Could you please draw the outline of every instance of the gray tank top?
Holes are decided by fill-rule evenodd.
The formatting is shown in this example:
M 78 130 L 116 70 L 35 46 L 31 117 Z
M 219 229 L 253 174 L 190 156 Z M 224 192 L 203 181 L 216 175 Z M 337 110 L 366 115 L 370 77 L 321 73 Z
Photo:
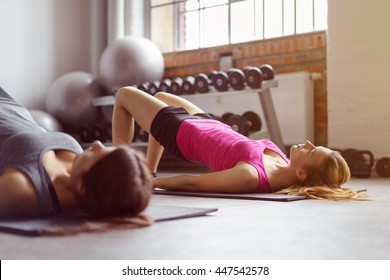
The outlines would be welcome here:
M 74 138 L 67 134 L 59 132 L 48 132 L 36 124 L 29 113 L 27 109 L 20 105 L 12 98 L 0 87 L 0 175 L 8 168 L 15 168 L 25 173 L 31 180 L 36 191 L 39 206 L 40 210 L 43 215 L 51 215 L 60 213 L 61 211 L 52 183 L 42 163 L 42 158 L 44 153 L 49 150 L 66 150 L 75 153 L 82 153 L 82 148 Z

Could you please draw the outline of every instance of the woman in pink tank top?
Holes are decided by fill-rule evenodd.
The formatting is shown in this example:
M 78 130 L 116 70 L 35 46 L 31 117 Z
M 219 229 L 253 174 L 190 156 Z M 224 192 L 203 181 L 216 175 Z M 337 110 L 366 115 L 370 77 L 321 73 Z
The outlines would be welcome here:
M 350 189 L 340 187 L 350 179 L 350 171 L 346 162 L 339 153 L 325 147 L 313 145 L 309 140 L 302 144 L 293 145 L 290 151 L 290 160 L 273 142 L 266 140 L 252 140 L 234 131 L 228 126 L 218 121 L 213 119 L 197 106 L 182 98 L 168 93 L 160 92 L 152 96 L 134 87 L 125 87 L 118 90 L 114 107 L 113 120 L 113 145 L 130 145 L 134 134 L 134 119 L 149 135 L 149 143 L 146 157 L 147 165 L 152 173 L 156 173 L 158 164 L 164 149 L 184 160 L 201 163 L 210 168 L 212 172 L 199 175 L 180 175 L 169 177 L 159 177 L 154 179 L 155 187 L 172 190 L 230 193 L 277 192 L 305 195 L 312 198 L 321 199 L 359 199 L 359 194 Z

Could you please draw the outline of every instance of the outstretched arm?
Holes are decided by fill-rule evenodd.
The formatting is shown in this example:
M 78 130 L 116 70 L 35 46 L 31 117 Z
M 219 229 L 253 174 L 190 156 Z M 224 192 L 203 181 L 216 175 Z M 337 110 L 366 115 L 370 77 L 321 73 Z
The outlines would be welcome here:
M 249 164 L 243 163 L 244 164 L 239 164 L 232 168 L 227 170 L 199 175 L 182 175 L 170 177 L 159 177 L 154 179 L 154 183 L 156 187 L 168 190 L 196 191 L 203 192 L 235 193 L 247 193 L 254 192 L 257 190 L 259 179 L 256 169 Z

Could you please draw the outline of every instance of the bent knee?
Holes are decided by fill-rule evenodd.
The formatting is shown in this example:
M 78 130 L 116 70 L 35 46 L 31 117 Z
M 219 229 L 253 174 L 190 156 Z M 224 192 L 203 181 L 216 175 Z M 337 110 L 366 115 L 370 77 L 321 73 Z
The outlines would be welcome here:
M 129 95 L 133 94 L 137 90 L 136 88 L 131 86 L 126 86 L 128 87 L 122 87 L 118 89 L 115 95 L 116 99 L 124 98 L 124 97 L 128 98 Z
M 153 96 L 156 98 L 160 100 L 165 102 L 170 99 L 171 94 L 166 92 L 158 92 Z

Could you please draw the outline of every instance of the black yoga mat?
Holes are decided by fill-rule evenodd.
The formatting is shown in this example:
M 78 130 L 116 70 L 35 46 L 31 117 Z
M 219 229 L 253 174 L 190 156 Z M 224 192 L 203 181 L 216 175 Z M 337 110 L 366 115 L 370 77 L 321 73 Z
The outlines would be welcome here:
M 76 233 L 83 232 L 83 230 L 79 230 L 80 226 L 89 222 L 87 219 L 76 217 L 53 217 L 51 218 L 25 219 L 0 219 L 0 231 L 15 234 L 31 236 L 54 235 L 59 235 L 63 230 Z M 152 218 L 154 222 L 158 222 L 179 219 L 202 216 L 218 210 L 214 208 L 178 207 L 174 206 L 149 205 L 143 214 Z
M 254 193 L 232 194 L 216 193 L 200 192 L 178 191 L 172 191 L 157 189 L 155 189 L 153 193 L 159 195 L 187 196 L 192 197 L 220 198 L 236 199 L 255 200 L 278 201 L 282 202 L 286 202 L 306 199 L 307 197 L 303 196 L 291 195 L 284 194 L 268 193 Z

